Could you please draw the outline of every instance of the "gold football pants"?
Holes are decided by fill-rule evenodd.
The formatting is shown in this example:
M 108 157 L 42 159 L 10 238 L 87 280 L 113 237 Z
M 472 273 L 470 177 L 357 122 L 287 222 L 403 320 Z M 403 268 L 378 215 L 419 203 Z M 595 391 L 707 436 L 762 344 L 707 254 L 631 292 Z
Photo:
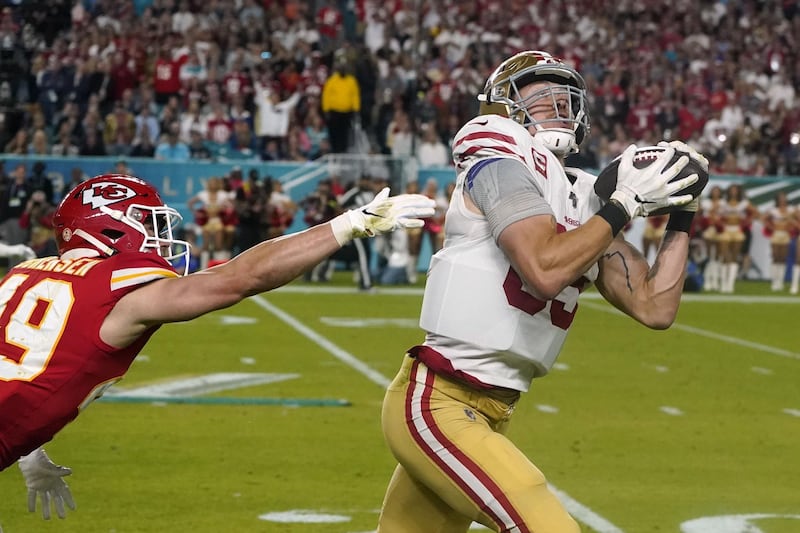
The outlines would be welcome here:
M 382 422 L 385 439 L 399 463 L 389 483 L 379 522 L 378 533 L 465 533 L 473 520 L 499 532 L 522 533 L 580 533 L 580 528 L 547 487 L 544 475 L 504 434 L 519 394 L 508 391 L 482 391 L 433 373 L 421 362 L 406 355 L 400 371 L 388 389 L 383 404 Z

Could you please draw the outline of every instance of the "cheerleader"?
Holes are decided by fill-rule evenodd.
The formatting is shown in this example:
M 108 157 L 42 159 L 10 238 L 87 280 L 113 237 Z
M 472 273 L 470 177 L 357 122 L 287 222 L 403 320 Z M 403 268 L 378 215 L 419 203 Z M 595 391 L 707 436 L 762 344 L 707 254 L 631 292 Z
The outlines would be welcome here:
M 701 201 L 700 233 L 705 244 L 708 259 L 705 265 L 703 288 L 707 291 L 716 291 L 720 289 L 721 266 L 718 251 L 718 239 L 723 229 L 720 214 L 721 207 L 724 202 L 722 188 L 714 185 L 709 192 L 709 196 Z
M 784 290 L 784 281 L 786 270 L 786 265 L 795 217 L 793 208 L 789 205 L 786 193 L 780 190 L 775 197 L 775 205 L 766 207 L 762 216 L 762 220 L 765 236 L 770 240 L 771 256 L 771 268 L 770 275 L 772 291 L 777 292 Z
M 718 238 L 718 250 L 721 262 L 720 291 L 724 293 L 733 293 L 739 270 L 739 258 L 746 240 L 746 233 L 749 229 L 756 211 L 750 202 L 744 196 L 741 186 L 737 184 L 731 184 L 727 190 L 725 201 L 721 204 L 720 215 L 722 230 Z

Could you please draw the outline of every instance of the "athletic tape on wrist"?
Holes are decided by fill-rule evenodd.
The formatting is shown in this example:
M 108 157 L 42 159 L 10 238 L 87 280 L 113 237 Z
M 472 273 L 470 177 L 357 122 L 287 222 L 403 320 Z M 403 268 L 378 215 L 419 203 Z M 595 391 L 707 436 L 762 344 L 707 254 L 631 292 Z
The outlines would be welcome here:
M 695 212 L 682 210 L 680 211 L 676 211 L 670 214 L 666 227 L 666 231 L 679 231 L 689 233 L 690 231 Z
M 630 220 L 624 207 L 616 200 L 609 200 L 596 214 L 605 220 L 611 226 L 612 234 L 614 237 L 621 231 Z

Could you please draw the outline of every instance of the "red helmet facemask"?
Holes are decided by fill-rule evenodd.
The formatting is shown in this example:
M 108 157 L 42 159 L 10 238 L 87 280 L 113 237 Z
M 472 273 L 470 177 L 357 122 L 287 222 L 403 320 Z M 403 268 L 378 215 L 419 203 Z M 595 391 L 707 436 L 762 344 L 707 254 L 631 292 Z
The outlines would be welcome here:
M 145 252 L 154 252 L 173 264 L 179 264 L 187 273 L 189 260 L 189 244 L 173 237 L 173 232 L 182 217 L 176 210 L 166 206 L 155 188 L 139 178 L 116 174 L 104 174 L 90 179 L 77 186 L 64 197 L 55 214 L 53 221 L 56 241 L 60 256 L 72 250 L 85 249 L 95 250 L 100 256 L 109 256 L 130 251 Z

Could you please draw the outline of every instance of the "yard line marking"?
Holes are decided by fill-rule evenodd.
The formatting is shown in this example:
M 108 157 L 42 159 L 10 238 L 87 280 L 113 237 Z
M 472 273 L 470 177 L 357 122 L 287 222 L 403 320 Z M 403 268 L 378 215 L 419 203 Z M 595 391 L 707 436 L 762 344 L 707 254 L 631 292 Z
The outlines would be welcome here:
M 783 349 L 727 335 L 717 333 L 699 328 L 678 323 L 674 323 L 671 327 L 677 329 L 740 346 L 754 349 L 760 351 L 793 359 L 800 360 L 800 353 L 793 352 Z M 625 316 L 622 312 L 616 309 L 602 305 L 586 302 L 582 302 L 582 305 L 595 310 Z
M 343 523 L 351 521 L 351 517 L 346 515 L 329 513 L 313 510 L 292 510 L 280 512 L 270 512 L 262 514 L 258 516 L 258 520 L 280 523 Z
M 597 533 L 624 533 L 621 529 L 576 500 L 564 492 L 552 485 L 548 484 L 549 489 L 556 495 L 574 518 L 596 530 Z
M 312 294 L 361 294 L 365 299 L 378 295 L 413 296 L 423 296 L 423 287 L 374 287 L 374 292 L 365 293 L 356 286 L 305 285 L 299 284 L 282 286 L 271 291 L 277 293 Z M 775 304 L 800 305 L 800 296 L 773 296 L 714 294 L 695 293 L 697 294 L 682 294 L 681 300 L 687 302 L 695 302 L 729 304 L 733 303 L 742 304 Z M 605 300 L 599 292 L 587 292 L 581 294 L 579 301 L 594 300 Z
M 162 396 L 148 396 L 117 394 L 101 396 L 98 401 L 106 403 L 130 403 L 137 404 L 148 403 L 158 405 L 180 404 L 185 405 L 216 405 L 239 406 L 274 406 L 297 407 L 344 407 L 352 405 L 347 399 L 287 398 L 249 397 L 244 398 L 234 397 L 207 397 L 166 395 Z
M 786 408 L 788 409 L 783 409 L 783 412 L 788 415 L 796 417 L 800 417 L 800 409 L 794 409 Z
M 681 416 L 685 413 L 682 410 L 676 407 L 670 406 L 662 406 L 658 409 L 664 413 L 671 416 Z
M 305 337 L 318 345 L 346 364 L 364 375 L 373 382 L 385 388 L 390 384 L 390 380 L 326 338 L 313 330 L 289 314 L 269 302 L 262 295 L 256 295 L 249 298 L 263 309 L 272 314 L 297 331 Z M 597 533 L 624 533 L 623 531 L 604 518 L 556 487 L 549 485 L 550 489 L 560 500 L 573 517 L 597 531 Z
M 215 373 L 195 377 L 171 380 L 133 388 L 122 388 L 114 386 L 105 392 L 106 396 L 140 397 L 144 398 L 168 396 L 185 397 L 202 395 L 251 386 L 277 382 L 299 378 L 300 374 L 288 373 Z
M 384 388 L 388 386 L 392 381 L 390 380 L 345 350 L 341 348 L 323 336 L 319 334 L 295 318 L 269 302 L 262 296 L 256 295 L 251 297 L 254 302 L 265 310 L 269 312 L 296 330 L 302 335 L 316 344 L 344 363 L 365 376 L 371 381 Z
M 232 316 L 226 315 L 220 316 L 220 323 L 224 325 L 246 325 L 253 324 L 257 323 L 257 320 L 251 317 Z
M 269 292 L 277 292 L 303 294 L 360 294 L 367 298 L 377 294 L 388 295 L 423 295 L 423 289 L 416 287 L 373 287 L 374 291 L 367 293 L 355 286 L 350 287 L 346 286 L 325 286 L 303 285 L 287 285 L 275 289 Z
M 386 327 L 409 328 L 411 329 L 419 327 L 419 319 L 411 318 L 376 318 L 340 317 L 333 317 L 321 316 L 320 321 L 324 324 L 336 327 L 364 328 L 371 327 Z

